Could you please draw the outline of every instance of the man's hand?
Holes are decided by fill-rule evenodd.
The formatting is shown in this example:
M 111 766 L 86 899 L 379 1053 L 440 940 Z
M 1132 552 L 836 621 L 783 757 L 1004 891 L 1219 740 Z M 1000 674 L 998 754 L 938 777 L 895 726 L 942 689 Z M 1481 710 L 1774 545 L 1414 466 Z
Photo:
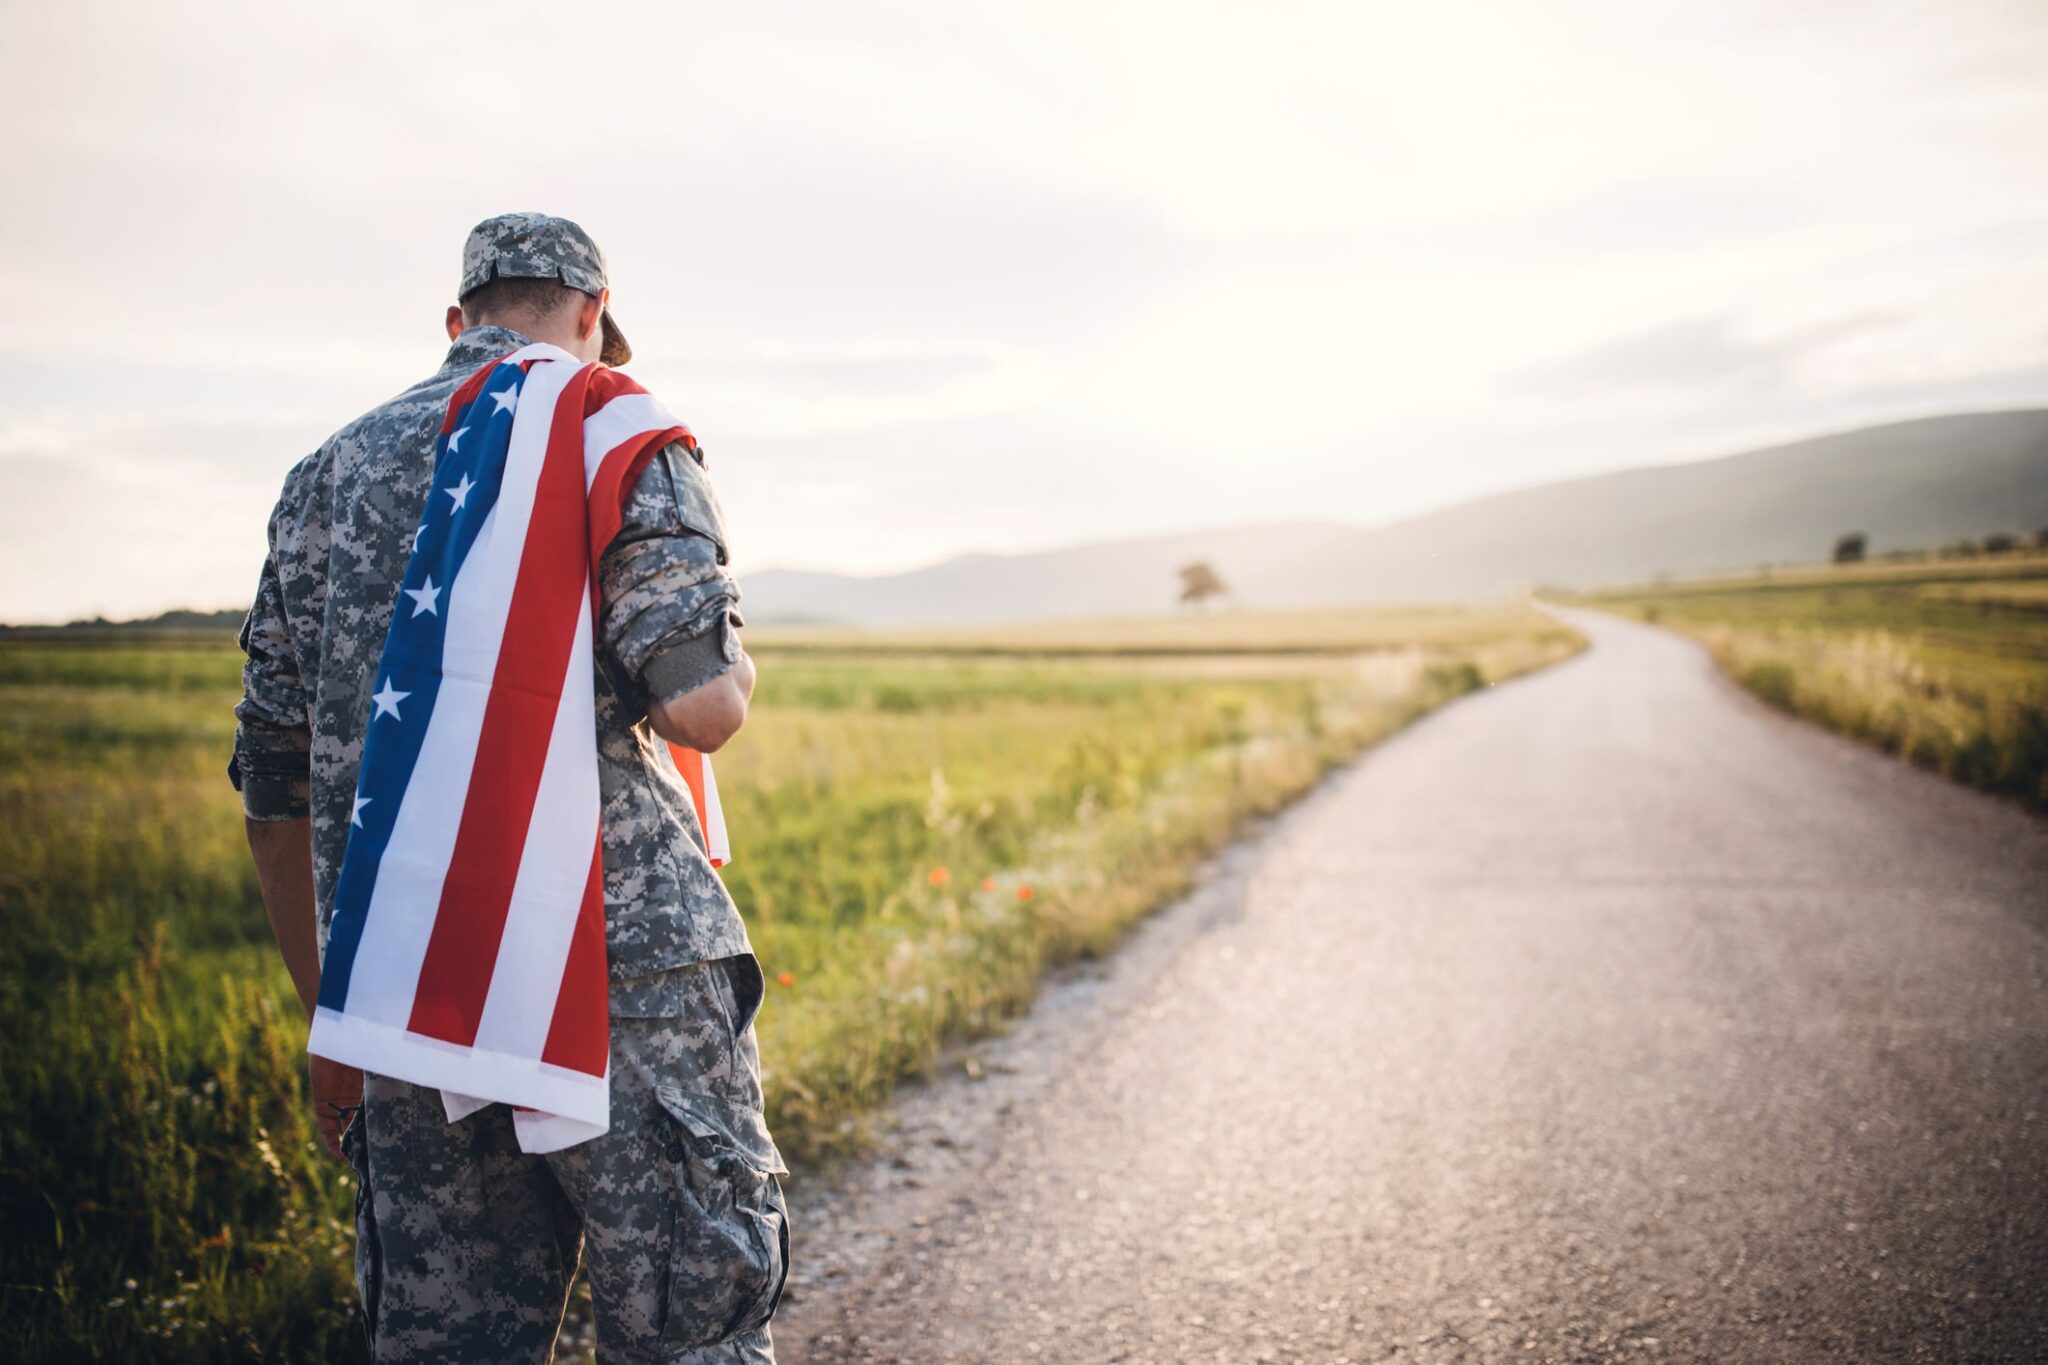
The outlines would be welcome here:
M 308 820 L 262 821 L 251 819 L 245 823 L 264 903 L 284 961 L 309 1019 L 315 1009 L 321 970 L 312 872 L 310 826 Z M 340 1158 L 339 1137 L 349 1115 L 362 1102 L 363 1078 L 361 1071 L 317 1056 L 309 1057 L 310 1090 L 318 1134 L 329 1155 Z
M 309 1073 L 312 1102 L 321 1141 L 330 1156 L 341 1160 L 340 1135 L 354 1111 L 361 1106 L 363 1093 L 363 1071 L 317 1056 L 309 1056 Z

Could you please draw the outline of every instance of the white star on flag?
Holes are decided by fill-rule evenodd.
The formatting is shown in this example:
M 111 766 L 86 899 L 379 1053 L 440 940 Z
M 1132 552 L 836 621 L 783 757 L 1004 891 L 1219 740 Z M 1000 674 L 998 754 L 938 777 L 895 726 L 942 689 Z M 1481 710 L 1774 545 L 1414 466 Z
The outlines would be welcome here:
M 412 614 L 415 618 L 421 614 L 438 614 L 437 599 L 441 588 L 436 586 L 428 575 L 422 588 L 403 590 L 406 595 L 412 597 L 416 604 Z
M 456 451 L 461 437 L 466 434 L 467 427 L 457 429 L 448 436 L 447 450 L 452 453 Z
M 376 709 L 373 715 L 373 720 L 386 715 L 402 720 L 398 708 L 398 703 L 412 695 L 410 692 L 398 692 L 393 687 L 388 677 L 384 682 L 382 690 L 372 696 Z
M 494 414 L 513 411 L 516 406 L 518 391 L 516 386 L 509 386 L 504 389 L 492 392 L 491 396 L 497 405 Z
M 457 485 L 441 490 L 454 499 L 451 511 L 462 510 L 467 496 L 474 486 L 465 471 Z
M 357 795 L 353 799 L 353 807 L 351 817 L 351 824 L 360 828 L 362 823 L 359 816 L 364 808 L 371 803 L 372 798 Z

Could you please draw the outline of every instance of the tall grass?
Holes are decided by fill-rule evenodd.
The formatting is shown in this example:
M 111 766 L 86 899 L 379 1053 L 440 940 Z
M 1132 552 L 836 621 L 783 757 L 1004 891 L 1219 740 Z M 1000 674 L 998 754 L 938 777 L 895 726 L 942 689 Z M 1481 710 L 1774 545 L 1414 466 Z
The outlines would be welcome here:
M 221 775 L 236 671 L 233 649 L 66 648 L 11 644 L 0 651 L 0 926 L 0 1200 L 0 1354 L 7 1358 L 186 1359 L 323 1358 L 349 1339 L 346 1171 L 316 1156 L 299 1081 L 304 1022 L 268 941 L 234 801 Z
M 268 937 L 224 766 L 239 659 L 229 644 L 184 641 L 0 642 L 0 1205 L 0 1358 L 203 1361 L 359 1358 L 349 1278 L 349 1174 L 316 1152 L 303 1099 L 303 1022 Z M 812 1160 L 859 1144 L 861 1115 L 952 1040 L 988 1030 L 1026 1003 L 1048 964 L 1106 950 L 1131 921 L 1170 894 L 1244 818 L 1280 805 L 1341 759 L 1441 700 L 1568 652 L 1573 642 L 1526 612 L 1459 614 L 1457 642 L 1346 657 L 1047 658 L 824 649 L 764 655 L 754 720 L 718 761 L 737 857 L 726 872 L 773 984 L 761 1023 L 771 1121 L 791 1154 Z

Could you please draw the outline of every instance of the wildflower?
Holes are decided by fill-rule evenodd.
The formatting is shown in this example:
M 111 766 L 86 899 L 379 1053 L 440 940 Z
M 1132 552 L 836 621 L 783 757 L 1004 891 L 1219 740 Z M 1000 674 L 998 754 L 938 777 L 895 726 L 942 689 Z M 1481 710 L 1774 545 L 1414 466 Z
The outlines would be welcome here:
M 935 866 L 929 871 L 928 880 L 931 886 L 937 887 L 946 885 L 950 880 L 950 870 L 943 866 Z
M 996 880 L 992 877 L 984 877 L 980 883 L 980 889 L 984 892 L 991 892 L 995 890 L 997 885 Z
M 776 978 L 777 984 L 783 987 L 792 987 L 795 983 L 795 977 L 792 972 L 786 970 L 779 972 Z
M 1018 901 L 1028 901 L 1032 899 L 1035 893 L 1033 888 L 1030 884 L 1026 883 L 1017 887 L 1016 893 Z

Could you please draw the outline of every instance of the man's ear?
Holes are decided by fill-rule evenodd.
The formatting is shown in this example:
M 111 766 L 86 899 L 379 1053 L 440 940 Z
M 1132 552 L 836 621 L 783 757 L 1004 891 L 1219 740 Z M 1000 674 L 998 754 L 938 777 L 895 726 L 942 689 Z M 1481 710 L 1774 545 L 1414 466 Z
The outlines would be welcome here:
M 452 341 L 458 338 L 464 327 L 463 311 L 459 305 L 451 305 L 446 309 L 445 322 L 448 337 Z
M 583 339 L 588 339 L 596 333 L 599 327 L 602 314 L 608 300 L 608 289 L 597 296 L 583 295 L 579 309 L 577 335 Z

